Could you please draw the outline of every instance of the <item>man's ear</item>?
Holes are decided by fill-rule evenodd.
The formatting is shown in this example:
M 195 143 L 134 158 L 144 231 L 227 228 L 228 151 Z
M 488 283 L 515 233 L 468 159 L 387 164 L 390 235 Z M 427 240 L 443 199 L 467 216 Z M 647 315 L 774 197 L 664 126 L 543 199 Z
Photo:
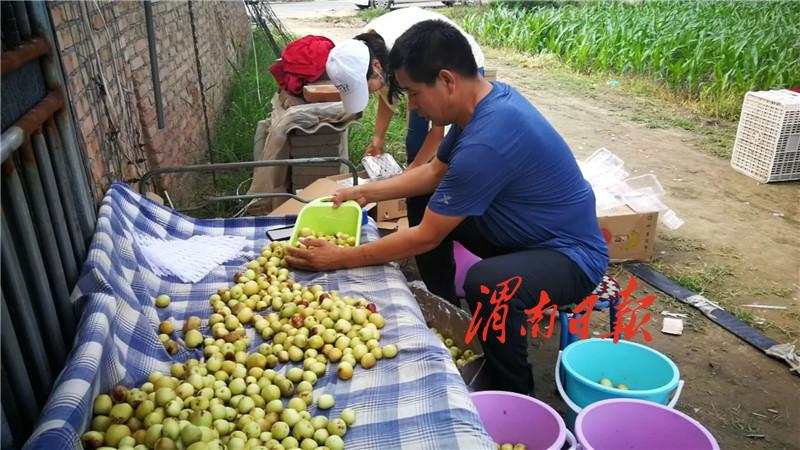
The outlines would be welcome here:
M 383 69 L 378 59 L 373 59 L 371 63 L 372 67 L 374 73 L 378 73 L 382 75 L 383 75 Z
M 439 70 L 438 76 L 448 91 L 451 95 L 455 90 L 457 83 L 457 78 L 454 72 L 446 69 Z

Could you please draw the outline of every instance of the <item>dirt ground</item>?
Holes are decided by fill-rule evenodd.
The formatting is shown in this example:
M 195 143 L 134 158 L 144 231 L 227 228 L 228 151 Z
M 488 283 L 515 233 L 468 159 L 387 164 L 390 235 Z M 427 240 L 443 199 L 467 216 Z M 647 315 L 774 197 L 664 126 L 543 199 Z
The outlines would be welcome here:
M 725 306 L 778 342 L 793 342 L 800 332 L 800 183 L 761 184 L 731 169 L 728 159 L 713 155 L 731 146 L 736 124 L 698 117 L 684 107 L 630 92 L 625 85 L 610 88 L 605 82 L 574 74 L 541 61 L 486 48 L 487 67 L 498 69 L 498 80 L 509 83 L 525 95 L 563 135 L 580 160 L 603 146 L 623 158 L 630 173 L 654 173 L 667 191 L 666 203 L 687 223 L 677 231 L 660 231 L 653 266 Z M 634 298 L 655 294 L 651 320 L 645 327 L 653 337 L 648 344 L 670 356 L 680 369 L 686 384 L 678 408 L 706 425 L 724 448 L 800 448 L 800 376 L 790 374 L 785 364 L 772 359 L 721 328 L 693 310 L 641 283 Z M 530 356 L 537 385 L 537 396 L 565 412 L 565 407 L 553 390 L 553 370 L 557 346 L 557 330 L 552 340 L 532 340 Z M 322 34 L 336 41 L 353 37 L 364 23 L 352 16 L 323 19 L 284 19 L 287 28 L 297 35 Z M 683 336 L 669 336 L 661 333 L 661 311 L 689 313 Z M 597 331 L 608 330 L 607 314 L 598 312 L 592 323 Z M 737 306 L 753 303 L 782 306 L 785 310 L 744 308 Z M 629 276 L 616 265 L 611 270 L 623 281 Z

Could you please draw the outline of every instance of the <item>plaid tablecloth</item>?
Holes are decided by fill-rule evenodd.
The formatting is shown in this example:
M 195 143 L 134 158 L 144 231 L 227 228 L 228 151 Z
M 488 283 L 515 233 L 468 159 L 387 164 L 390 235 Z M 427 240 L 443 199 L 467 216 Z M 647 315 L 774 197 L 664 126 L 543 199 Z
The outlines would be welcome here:
M 110 188 L 99 211 L 98 222 L 88 256 L 72 298 L 82 313 L 78 333 L 64 370 L 58 378 L 26 448 L 46 450 L 80 448 L 79 438 L 90 422 L 93 398 L 117 384 L 140 385 L 152 371 L 167 371 L 172 362 L 201 356 L 200 350 L 169 356 L 157 336 L 158 322 L 171 318 L 179 330 L 188 315 L 209 316 L 212 312 L 207 298 L 220 287 L 229 285 L 233 275 L 267 243 L 265 229 L 292 223 L 295 217 L 195 220 L 157 205 L 118 183 Z M 292 272 L 292 277 L 305 284 L 319 283 L 326 289 L 364 297 L 375 303 L 385 318 L 382 344 L 394 343 L 401 349 L 397 358 L 383 360 L 370 370 L 357 367 L 351 380 L 339 381 L 333 366 L 315 385 L 315 396 L 328 392 L 336 397 L 336 406 L 330 410 L 310 412 L 336 417 L 345 406 L 356 409 L 357 421 L 344 438 L 347 449 L 427 449 L 494 449 L 492 440 L 485 432 L 457 370 L 444 346 L 428 328 L 401 272 L 391 264 L 329 273 Z M 186 284 L 173 277 L 155 276 L 133 238 L 135 232 L 166 239 L 186 239 L 195 235 L 243 235 L 247 242 L 240 256 L 218 267 L 198 283 Z M 160 294 L 169 294 L 173 300 L 167 309 L 156 309 L 152 298 Z M 372 220 L 362 230 L 363 239 L 370 242 L 379 236 Z M 253 349 L 262 342 L 248 326 Z M 283 373 L 293 365 L 289 364 L 279 367 Z

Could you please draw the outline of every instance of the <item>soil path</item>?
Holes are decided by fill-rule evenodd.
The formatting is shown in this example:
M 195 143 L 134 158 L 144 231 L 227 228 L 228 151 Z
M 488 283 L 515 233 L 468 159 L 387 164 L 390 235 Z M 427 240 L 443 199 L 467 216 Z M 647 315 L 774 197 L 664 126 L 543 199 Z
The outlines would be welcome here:
M 487 49 L 487 66 L 498 69 L 498 79 L 516 87 L 552 122 L 581 160 L 603 146 L 624 159 L 627 170 L 635 174 L 654 173 L 667 191 L 666 203 L 687 223 L 677 231 L 660 231 L 655 267 L 673 275 L 682 275 L 709 289 L 706 295 L 729 306 L 756 303 L 785 306 L 786 310 L 740 309 L 751 312 L 750 321 L 761 322 L 766 333 L 780 342 L 791 341 L 800 331 L 800 183 L 761 184 L 731 169 L 729 161 L 709 154 L 716 149 L 708 136 L 734 134 L 735 124 L 711 122 L 691 127 L 691 114 L 676 107 L 628 93 L 624 86 L 615 88 L 505 52 Z M 800 419 L 800 377 L 791 375 L 784 364 L 772 360 L 696 313 L 644 285 L 634 296 L 657 295 L 651 322 L 645 326 L 654 339 L 648 344 L 670 356 L 678 365 L 687 384 L 678 408 L 703 422 L 719 440 L 722 448 L 798 448 Z M 364 23 L 356 17 L 337 17 L 324 19 L 284 19 L 287 28 L 296 35 L 323 34 L 337 42 L 352 37 Z M 537 395 L 555 406 L 566 408 L 551 390 L 557 339 L 533 341 L 530 358 L 536 364 Z M 687 312 L 686 331 L 678 338 L 660 333 L 662 310 Z M 608 328 L 606 317 L 592 324 L 599 333 Z

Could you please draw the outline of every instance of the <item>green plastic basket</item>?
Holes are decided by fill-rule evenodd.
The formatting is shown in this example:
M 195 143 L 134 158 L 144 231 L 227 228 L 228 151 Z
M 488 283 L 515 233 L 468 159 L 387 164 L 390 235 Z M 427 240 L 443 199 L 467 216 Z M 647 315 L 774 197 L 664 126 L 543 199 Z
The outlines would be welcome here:
M 356 201 L 350 200 L 342 203 L 339 207 L 334 209 L 330 196 L 316 199 L 303 207 L 298 216 L 289 243 L 293 246 L 297 245 L 300 230 L 306 227 L 310 228 L 315 232 L 322 232 L 328 234 L 334 234 L 338 232 L 346 233 L 351 236 L 355 237 L 355 246 L 359 246 L 360 240 L 362 216 L 362 209 Z

